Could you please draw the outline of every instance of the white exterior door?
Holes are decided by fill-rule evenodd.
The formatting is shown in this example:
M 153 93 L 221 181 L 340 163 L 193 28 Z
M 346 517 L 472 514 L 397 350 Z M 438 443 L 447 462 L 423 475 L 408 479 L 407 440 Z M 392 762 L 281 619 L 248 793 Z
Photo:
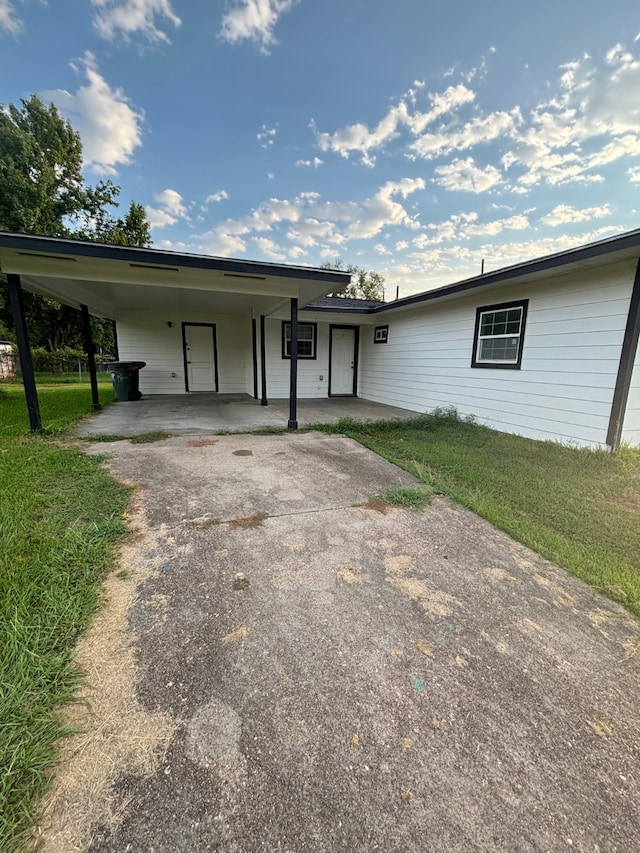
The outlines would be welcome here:
M 188 386 L 190 392 L 206 391 L 213 392 L 217 390 L 216 385 L 215 342 L 215 325 L 184 325 L 185 352 Z
M 339 328 L 333 327 L 331 331 L 331 357 L 330 366 L 331 376 L 329 392 L 331 396 L 351 396 L 355 394 L 355 380 L 357 333 L 356 328 Z

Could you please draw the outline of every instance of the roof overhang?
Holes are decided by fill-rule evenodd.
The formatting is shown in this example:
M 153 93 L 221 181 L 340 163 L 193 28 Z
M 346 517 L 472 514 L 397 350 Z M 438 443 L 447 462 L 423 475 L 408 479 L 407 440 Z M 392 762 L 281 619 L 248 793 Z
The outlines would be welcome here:
M 231 313 L 271 314 L 292 298 L 298 298 L 300 308 L 332 291 L 348 285 L 351 276 L 347 272 L 180 253 L 162 250 L 117 246 L 57 238 L 0 232 L 0 272 L 20 274 L 22 285 L 27 289 L 74 307 L 87 305 L 91 313 L 116 319 L 127 310 L 180 310 L 184 312 L 214 310 Z

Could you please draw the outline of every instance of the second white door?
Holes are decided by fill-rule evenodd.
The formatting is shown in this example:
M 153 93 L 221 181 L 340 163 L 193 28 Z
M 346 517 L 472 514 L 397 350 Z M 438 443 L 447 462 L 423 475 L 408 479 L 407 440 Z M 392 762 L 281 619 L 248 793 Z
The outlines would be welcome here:
M 355 382 L 357 336 L 355 328 L 345 328 L 333 327 L 331 331 L 330 383 L 329 392 L 330 396 L 354 396 L 356 391 Z

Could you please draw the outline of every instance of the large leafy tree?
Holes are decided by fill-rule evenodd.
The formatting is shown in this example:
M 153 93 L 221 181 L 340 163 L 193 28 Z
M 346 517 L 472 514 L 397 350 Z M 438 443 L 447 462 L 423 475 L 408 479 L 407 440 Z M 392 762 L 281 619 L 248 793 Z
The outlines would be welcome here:
M 383 275 L 374 271 L 370 271 L 355 265 L 345 265 L 341 258 L 337 258 L 332 261 L 323 263 L 322 268 L 344 270 L 351 273 L 351 282 L 347 287 L 329 295 L 347 298 L 373 300 L 384 301 L 384 286 L 385 280 Z
M 148 246 L 151 242 L 149 227 L 143 206 L 133 201 L 125 217 L 119 218 L 114 214 L 120 189 L 108 179 L 91 186 L 86 183 L 82 173 L 82 147 L 80 136 L 52 104 L 46 105 L 37 95 L 32 95 L 18 106 L 11 104 L 7 107 L 0 105 L 0 230 L 79 239 L 134 246 Z M 67 346 L 78 347 L 81 341 L 80 321 L 77 312 L 54 301 L 25 293 L 25 306 L 33 344 L 51 350 Z M 12 320 L 5 288 L 0 288 L 0 324 L 11 334 Z M 110 324 L 92 318 L 98 346 L 109 349 Z

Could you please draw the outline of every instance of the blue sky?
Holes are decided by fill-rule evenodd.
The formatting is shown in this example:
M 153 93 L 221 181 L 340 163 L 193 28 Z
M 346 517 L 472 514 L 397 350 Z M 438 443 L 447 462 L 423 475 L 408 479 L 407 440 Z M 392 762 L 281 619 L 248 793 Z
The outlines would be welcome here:
M 417 0 L 117 0 L 0 0 L 0 102 L 8 104 L 34 92 L 55 103 L 83 137 L 87 180 L 110 177 L 121 186 L 123 207 L 133 199 L 146 205 L 156 247 L 316 266 L 335 257 L 384 273 L 388 295 L 406 295 L 479 273 L 483 257 L 487 271 L 640 226 L 640 10 L 636 0 L 541 0 L 537 2 L 457 0 L 437 4 Z

